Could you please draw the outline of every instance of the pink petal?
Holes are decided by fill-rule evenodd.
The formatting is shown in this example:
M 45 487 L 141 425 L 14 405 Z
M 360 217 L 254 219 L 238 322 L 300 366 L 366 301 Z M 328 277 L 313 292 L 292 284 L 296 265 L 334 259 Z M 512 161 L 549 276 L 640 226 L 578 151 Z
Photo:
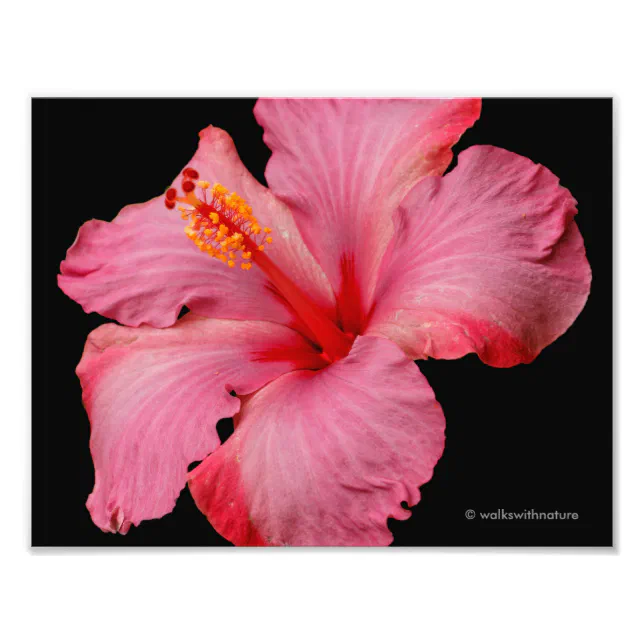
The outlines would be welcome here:
M 298 371 L 279 378 L 243 402 L 234 434 L 222 447 L 190 473 L 189 487 L 196 502 L 218 532 L 237 545 L 387 545 L 393 540 L 386 523 L 388 517 L 404 520 L 411 513 L 399 504 L 415 505 L 420 499 L 418 487 L 430 479 L 444 446 L 444 417 L 431 389 L 417 367 L 392 342 L 379 338 L 359 337 L 347 357 L 318 372 Z
M 193 461 L 203 459 L 220 444 L 215 425 L 219 419 L 233 416 L 239 409 L 239 400 L 229 395 L 230 390 L 246 395 L 273 379 L 296 368 L 319 366 L 319 360 L 306 341 L 296 332 L 272 323 L 211 320 L 187 314 L 172 328 L 161 330 L 144 327 L 134 329 L 111 324 L 103 325 L 90 334 L 77 370 L 83 389 L 83 399 L 91 424 L 90 444 L 96 472 L 95 487 L 87 502 L 94 523 L 105 531 L 125 533 L 131 525 L 146 519 L 158 518 L 171 511 L 187 479 L 187 467 Z
M 427 100 L 261 100 L 256 105 L 255 116 L 265 130 L 264 139 L 273 152 L 265 176 L 273 192 L 291 206 L 305 241 L 329 278 L 337 296 L 344 330 L 360 334 L 365 311 L 369 309 L 374 280 L 382 255 L 393 233 L 392 214 L 406 193 L 421 177 L 443 173 L 452 159 L 451 148 L 480 115 L 480 99 Z
M 162 196 L 145 203 L 125 207 L 111 223 L 92 219 L 81 227 L 77 238 L 61 265 L 60 286 L 66 294 L 81 304 L 86 312 L 96 311 L 131 327 L 146 323 L 156 327 L 164 327 L 175 323 L 183 305 L 202 315 L 221 318 L 266 320 L 288 324 L 294 323 L 294 315 L 284 304 L 260 269 L 241 271 L 237 266 L 234 270 L 199 251 L 184 233 L 185 223 L 177 210 L 167 210 Z M 228 133 L 209 126 L 201 132 L 198 151 L 188 165 L 196 169 L 204 179 L 220 183 L 244 197 L 252 206 L 261 224 L 273 228 L 275 242 L 270 248 L 270 257 L 326 311 L 335 311 L 335 302 L 328 282 L 304 245 L 289 210 L 253 178 L 243 165 Z M 180 189 L 179 177 L 173 183 L 174 188 Z
M 577 211 L 575 200 L 550 171 L 524 157 L 490 146 L 474 146 L 459 155 L 457 167 L 444 178 L 429 178 L 418 184 L 401 205 L 396 222 L 397 233 L 382 267 L 375 309 L 367 332 L 391 338 L 412 357 L 456 358 L 475 351 L 485 363 L 502 368 L 532 361 L 541 350 L 566 331 L 583 308 L 589 292 L 591 276 L 582 238 L 573 218 Z

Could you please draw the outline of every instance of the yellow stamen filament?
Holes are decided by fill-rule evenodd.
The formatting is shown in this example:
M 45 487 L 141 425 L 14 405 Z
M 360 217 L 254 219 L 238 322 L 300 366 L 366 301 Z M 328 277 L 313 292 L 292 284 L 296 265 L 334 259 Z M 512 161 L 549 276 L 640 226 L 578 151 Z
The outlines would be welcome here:
M 236 266 L 237 250 L 241 255 L 242 262 L 240 266 L 242 270 L 249 270 L 252 266 L 251 260 L 255 251 L 265 251 L 265 244 L 273 243 L 273 238 L 268 235 L 272 232 L 271 228 L 262 226 L 253 215 L 251 206 L 241 197 L 235 193 L 231 193 L 220 184 L 199 180 L 195 185 L 203 191 L 201 199 L 193 192 L 175 200 L 185 205 L 178 206 L 182 219 L 192 222 L 184 229 L 186 234 L 200 250 L 225 263 L 232 268 Z M 210 200 L 206 192 L 209 188 Z
M 345 332 L 322 310 L 264 252 L 267 244 L 273 244 L 272 230 L 261 225 L 253 214 L 253 209 L 238 195 L 230 192 L 220 184 L 197 180 L 199 175 L 194 169 L 186 168 L 183 173 L 185 179 L 181 185 L 183 196 L 177 196 L 174 189 L 166 193 L 166 206 L 171 210 L 178 204 L 182 218 L 189 223 L 184 229 L 186 236 L 203 252 L 232 268 L 236 267 L 239 256 L 241 270 L 250 270 L 254 264 L 269 278 L 271 283 L 290 305 L 309 331 L 308 335 L 322 349 L 324 358 L 329 362 L 347 355 L 354 339 Z

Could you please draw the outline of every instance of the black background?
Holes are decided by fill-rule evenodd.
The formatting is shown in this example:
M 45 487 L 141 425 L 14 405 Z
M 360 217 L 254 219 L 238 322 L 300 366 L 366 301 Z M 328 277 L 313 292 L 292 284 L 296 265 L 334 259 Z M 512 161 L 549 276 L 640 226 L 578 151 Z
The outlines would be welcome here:
M 446 449 L 409 520 L 389 522 L 396 546 L 426 545 L 455 546 L 607 546 L 612 544 L 612 101 L 608 99 L 484 99 L 481 118 L 454 149 L 456 153 L 473 144 L 493 144 L 526 156 L 550 168 L 579 201 L 579 223 L 594 277 L 588 303 L 571 329 L 530 364 L 502 370 L 486 366 L 472 355 L 459 360 L 418 362 L 444 408 L 447 421 Z M 89 218 L 110 220 L 127 204 L 146 201 L 164 190 L 195 152 L 198 130 L 212 123 L 232 135 L 243 162 L 260 182 L 269 154 L 252 114 L 253 99 L 37 99 L 33 100 L 33 399 L 32 544 L 38 546 L 231 545 L 215 532 L 184 489 L 172 514 L 131 528 L 127 536 L 103 534 L 91 521 L 84 503 L 93 486 L 93 468 L 88 446 L 89 428 L 75 371 L 87 334 L 106 320 L 97 314 L 88 315 L 56 287 L 58 268 L 80 225 Z M 464 511 L 489 512 L 501 508 L 507 511 L 577 512 L 579 520 L 467 520 Z M 231 433 L 229 420 L 219 423 L 225 435 Z

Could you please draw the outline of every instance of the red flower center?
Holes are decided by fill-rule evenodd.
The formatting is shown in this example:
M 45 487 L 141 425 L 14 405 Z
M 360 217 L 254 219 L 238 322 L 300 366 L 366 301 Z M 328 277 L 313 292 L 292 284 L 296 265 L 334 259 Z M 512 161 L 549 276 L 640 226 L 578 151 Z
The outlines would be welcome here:
M 252 208 L 239 196 L 220 185 L 198 180 L 200 175 L 193 168 L 186 168 L 183 172 L 182 190 L 185 194 L 181 198 L 173 187 L 167 190 L 164 203 L 168 209 L 173 209 L 178 202 L 183 219 L 190 222 L 183 230 L 200 250 L 225 263 L 231 268 L 235 268 L 239 259 L 241 270 L 250 270 L 254 263 L 262 270 L 299 317 L 321 349 L 325 358 L 331 363 L 347 355 L 353 343 L 354 335 L 343 332 L 264 252 L 267 245 L 273 242 L 270 228 L 262 227 L 253 214 Z M 201 191 L 201 197 L 194 194 L 198 187 Z

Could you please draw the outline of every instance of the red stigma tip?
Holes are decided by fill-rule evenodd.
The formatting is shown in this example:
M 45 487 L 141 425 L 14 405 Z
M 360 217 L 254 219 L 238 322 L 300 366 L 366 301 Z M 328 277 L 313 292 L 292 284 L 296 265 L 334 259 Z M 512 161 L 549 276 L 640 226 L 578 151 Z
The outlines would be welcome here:
M 175 201 L 171 201 L 167 199 L 165 199 L 165 207 L 170 210 L 174 208 L 176 204 L 176 202 Z
M 199 173 L 195 170 L 192 168 L 187 168 L 183 170 L 183 175 L 188 178 L 193 179 L 195 180 L 199 178 Z
M 177 190 L 174 188 L 170 188 L 166 191 L 165 195 L 167 201 L 173 202 L 176 200 L 177 194 Z
M 189 193 L 193 192 L 195 188 L 195 183 L 189 180 L 185 180 L 182 184 L 182 189 L 186 194 Z

